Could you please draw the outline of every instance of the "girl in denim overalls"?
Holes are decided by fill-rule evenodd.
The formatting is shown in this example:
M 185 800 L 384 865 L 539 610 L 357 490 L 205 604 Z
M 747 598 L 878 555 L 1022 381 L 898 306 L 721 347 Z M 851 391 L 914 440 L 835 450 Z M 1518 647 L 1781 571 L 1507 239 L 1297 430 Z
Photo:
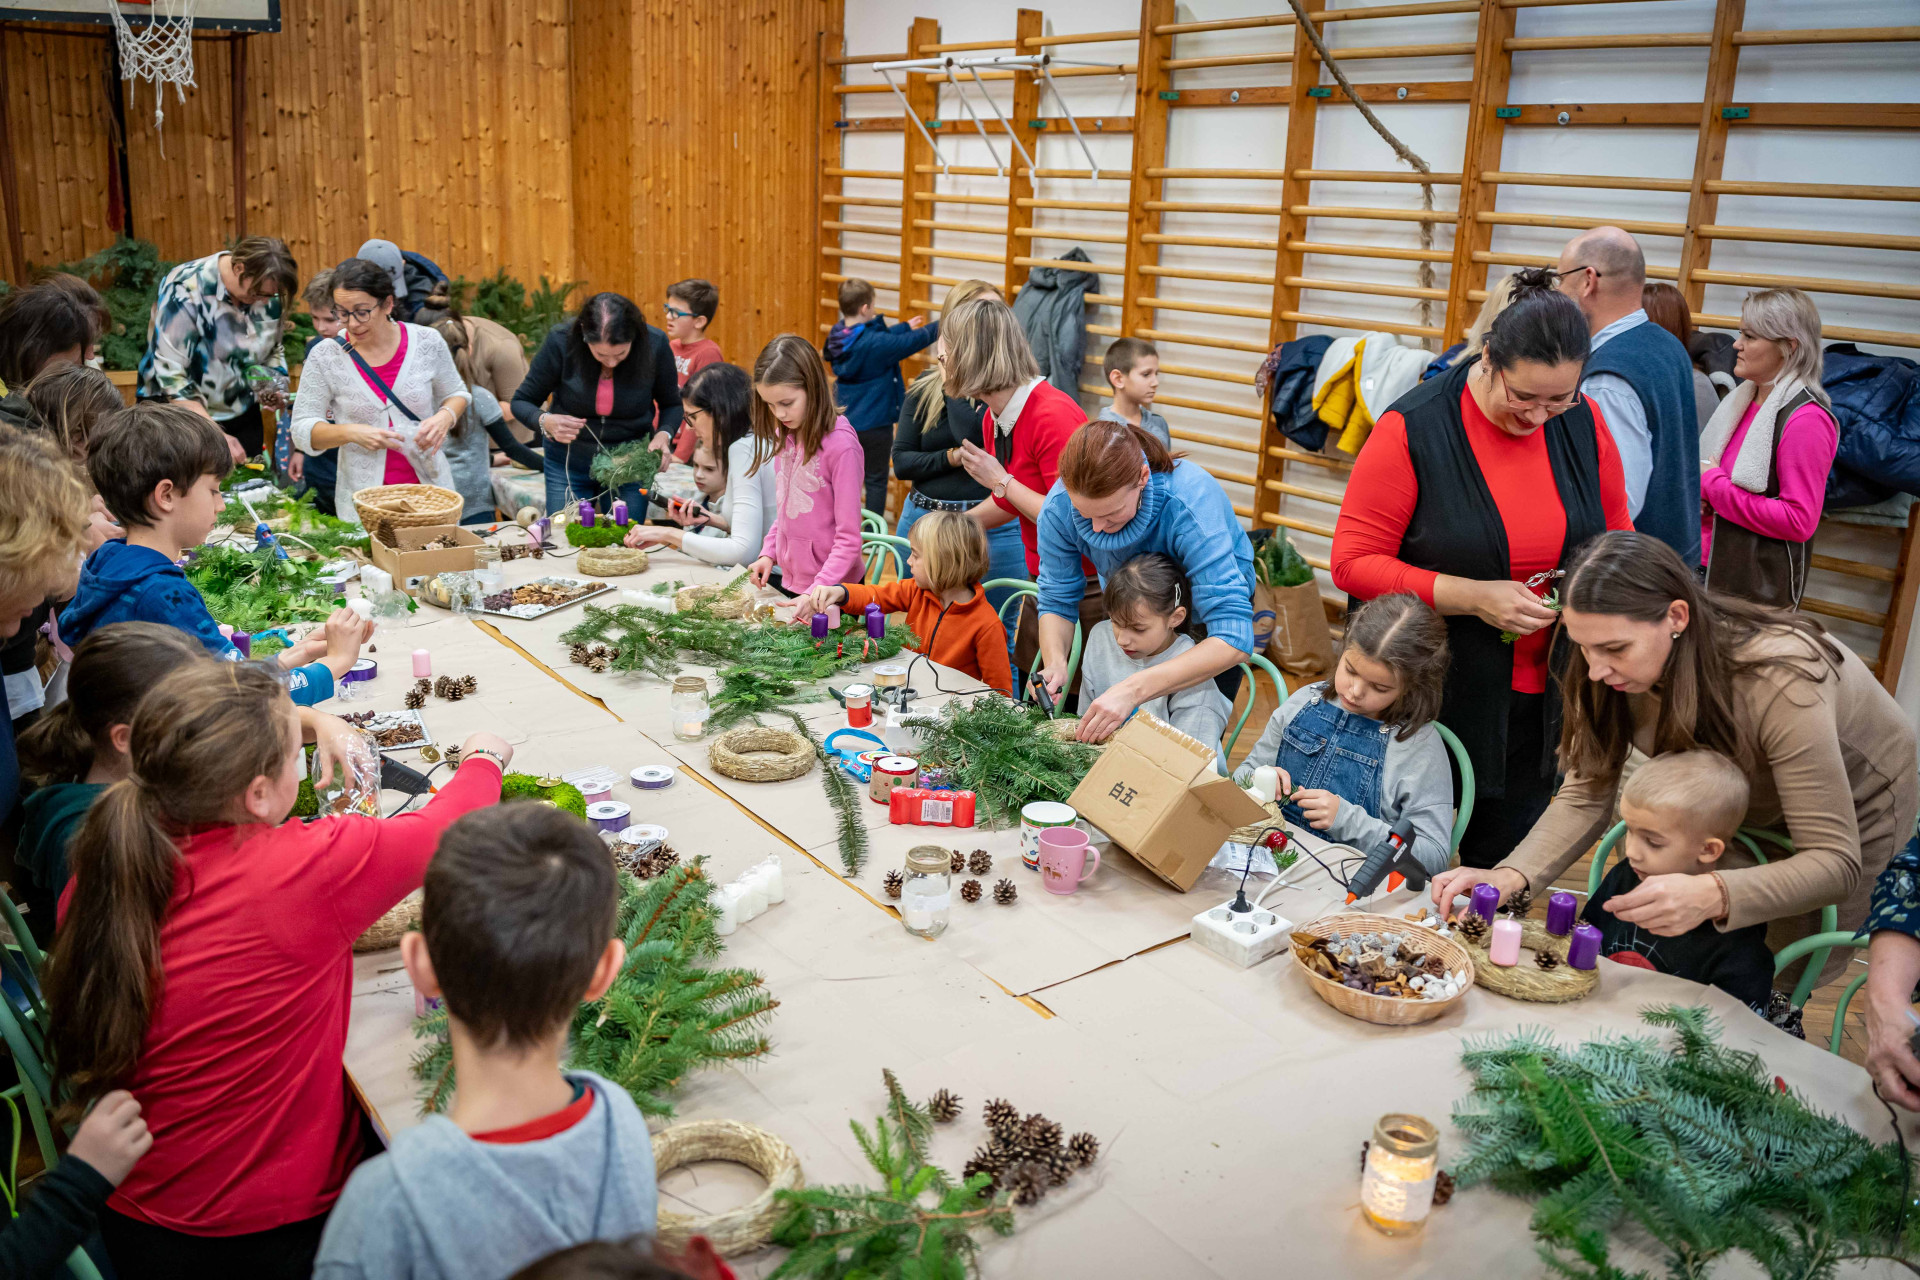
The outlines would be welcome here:
M 1449 659 L 1446 628 L 1438 614 L 1416 596 L 1402 593 L 1378 597 L 1349 618 L 1343 651 L 1332 679 L 1297 691 L 1277 710 L 1247 760 L 1248 765 L 1276 765 L 1282 772 L 1281 793 L 1291 795 L 1282 812 L 1286 819 L 1364 853 L 1384 839 L 1401 819 L 1411 817 L 1415 827 L 1414 856 L 1433 874 L 1450 866 L 1454 793 L 1447 750 L 1434 725 Z

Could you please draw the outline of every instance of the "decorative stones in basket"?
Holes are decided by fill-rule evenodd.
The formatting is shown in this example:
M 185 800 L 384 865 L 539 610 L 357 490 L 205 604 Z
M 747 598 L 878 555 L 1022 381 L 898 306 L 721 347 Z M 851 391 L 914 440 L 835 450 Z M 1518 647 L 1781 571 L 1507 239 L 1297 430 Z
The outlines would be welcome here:
M 1382 1025 L 1413 1025 L 1436 1019 L 1459 1006 L 1475 979 L 1474 955 L 1461 943 L 1405 921 L 1366 913 L 1346 913 L 1295 927 L 1292 936 L 1293 951 L 1310 986 L 1327 1004 L 1352 1017 Z M 1301 953 L 1316 950 L 1311 944 L 1318 939 L 1332 940 L 1368 935 L 1399 935 L 1398 958 L 1416 954 L 1438 963 L 1434 967 L 1451 982 L 1458 975 L 1451 995 L 1437 1000 L 1418 995 L 1382 995 L 1352 987 L 1319 971 L 1312 959 Z

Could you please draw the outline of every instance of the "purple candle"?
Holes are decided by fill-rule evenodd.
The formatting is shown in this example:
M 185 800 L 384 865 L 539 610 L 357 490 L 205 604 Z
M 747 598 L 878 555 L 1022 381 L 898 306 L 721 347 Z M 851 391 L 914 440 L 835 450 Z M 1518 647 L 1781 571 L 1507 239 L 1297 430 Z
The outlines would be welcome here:
M 866 631 L 869 638 L 878 640 L 884 638 L 885 628 L 885 616 L 876 604 L 868 604 L 865 608 L 865 615 Z
M 1567 936 L 1574 926 L 1577 912 L 1577 902 L 1573 894 L 1562 891 L 1551 894 L 1549 899 L 1546 928 L 1549 933 L 1557 937 Z
M 243 658 L 251 658 L 251 634 L 235 630 L 229 638 L 238 650 Z
M 591 502 L 583 500 L 578 503 L 578 523 L 585 528 L 593 528 L 595 523 L 595 512 Z
M 1591 971 L 1595 969 L 1602 939 L 1601 931 L 1590 924 L 1582 923 L 1573 928 L 1567 962 L 1574 968 Z
M 828 633 L 828 618 L 825 613 L 817 612 L 811 616 L 811 637 L 817 641 L 826 639 Z
M 613 523 L 617 525 L 626 525 L 628 521 L 628 506 L 624 500 L 617 500 L 612 504 L 611 515 Z
M 1501 897 L 1500 890 L 1494 885 L 1482 883 L 1474 886 L 1472 890 L 1469 910 L 1478 915 L 1490 924 L 1493 922 Z

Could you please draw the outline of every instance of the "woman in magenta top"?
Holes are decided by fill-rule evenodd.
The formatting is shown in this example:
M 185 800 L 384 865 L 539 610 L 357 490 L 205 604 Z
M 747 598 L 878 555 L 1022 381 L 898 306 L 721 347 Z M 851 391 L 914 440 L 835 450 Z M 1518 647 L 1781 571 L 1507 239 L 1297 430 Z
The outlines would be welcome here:
M 1702 552 L 1708 587 L 1777 607 L 1798 608 L 1805 588 L 1811 541 L 1822 514 L 1827 481 L 1837 450 L 1837 427 L 1822 381 L 1821 325 L 1814 303 L 1798 289 L 1770 289 L 1749 294 L 1743 305 L 1734 372 L 1742 381 L 1701 428 Z
M 1417 387 L 1380 418 L 1357 459 L 1336 527 L 1332 558 L 1333 581 L 1358 602 L 1394 592 L 1413 592 L 1446 616 L 1452 657 L 1440 718 L 1464 743 L 1477 777 L 1477 803 L 1459 853 L 1466 866 L 1492 866 L 1505 856 L 1540 816 L 1552 794 L 1560 699 L 1547 662 L 1557 614 L 1543 602 L 1551 579 L 1530 588 L 1529 581 L 1561 568 L 1580 545 L 1605 530 L 1631 528 L 1620 457 L 1598 408 L 1577 391 L 1590 340 L 1579 307 L 1553 290 L 1550 271 L 1517 272 L 1512 302 L 1489 328 L 1481 355 Z

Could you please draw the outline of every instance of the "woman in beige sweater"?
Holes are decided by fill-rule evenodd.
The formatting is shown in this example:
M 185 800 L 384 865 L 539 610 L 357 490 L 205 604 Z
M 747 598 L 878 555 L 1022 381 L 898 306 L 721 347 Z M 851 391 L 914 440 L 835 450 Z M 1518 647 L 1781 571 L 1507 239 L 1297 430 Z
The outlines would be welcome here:
M 1797 852 L 1761 866 L 1731 851 L 1711 874 L 1655 876 L 1609 904 L 1615 915 L 1663 936 L 1677 935 L 1710 921 L 1723 930 L 1770 922 L 1768 942 L 1775 950 L 1815 929 L 1820 908 L 1836 903 L 1842 929 L 1863 922 L 1875 878 L 1913 832 L 1920 799 L 1914 727 L 1858 657 L 1809 619 L 1705 591 L 1670 548 L 1648 535 L 1624 531 L 1602 534 L 1577 553 L 1564 581 L 1562 621 L 1569 644 L 1560 753 L 1565 779 L 1547 811 L 1511 855 L 1491 870 L 1460 868 L 1435 878 L 1434 901 L 1445 904 L 1484 880 L 1507 894 L 1546 888 L 1595 843 L 1612 821 L 1621 770 L 1631 747 L 1650 755 L 1702 747 L 1726 755 L 1745 769 L 1752 788 L 1744 826 L 1783 831 Z M 1840 973 L 1847 957 L 1835 954 L 1825 976 Z

